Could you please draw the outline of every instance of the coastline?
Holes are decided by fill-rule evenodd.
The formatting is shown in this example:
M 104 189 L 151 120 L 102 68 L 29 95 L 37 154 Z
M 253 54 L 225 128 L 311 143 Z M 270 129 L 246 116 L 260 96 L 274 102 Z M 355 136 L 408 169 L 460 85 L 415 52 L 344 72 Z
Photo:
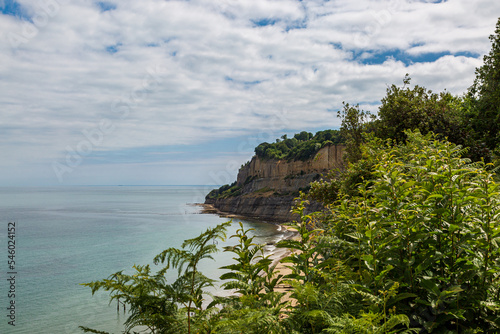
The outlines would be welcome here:
M 228 212 L 224 212 L 216 208 L 215 208 L 213 204 L 201 203 L 195 203 L 194 205 L 201 207 L 202 209 L 200 213 L 203 214 L 215 214 L 225 218 L 231 218 L 249 220 L 256 220 L 255 218 L 247 217 L 241 215 L 233 214 Z
M 246 216 L 222 211 L 216 208 L 212 204 L 202 203 L 193 204 L 202 208 L 200 214 L 215 214 L 221 217 L 233 219 L 240 219 L 249 221 L 260 222 L 276 226 L 277 226 L 279 232 L 283 231 L 284 236 L 283 240 L 291 239 L 299 234 L 295 229 L 286 226 L 284 222 L 276 220 L 266 220 L 255 217 Z
M 280 274 L 284 276 L 292 274 L 292 270 L 286 264 L 281 262 L 282 259 L 293 253 L 290 249 L 284 249 L 282 256 L 276 256 L 271 265 L 275 265 L 275 275 Z M 290 306 L 293 307 L 297 304 L 297 301 L 291 297 L 291 292 L 292 294 L 293 288 L 289 285 L 282 281 L 282 282 L 275 287 L 273 291 L 284 293 L 283 300 L 290 302 Z M 286 228 L 287 232 L 291 232 L 286 239 L 291 239 L 300 240 L 300 236 L 298 232 L 293 228 L 283 226 Z
M 282 240 L 296 239 L 300 239 L 299 233 L 293 228 L 278 222 L 273 222 L 258 220 L 256 218 L 223 212 L 216 208 L 212 204 L 200 203 L 195 204 L 203 208 L 202 209 L 201 214 L 216 214 L 221 217 L 248 220 L 259 221 L 277 226 L 280 232 L 283 231 L 283 237 L 276 241 L 269 243 L 264 246 L 264 254 L 273 260 L 270 266 L 275 266 L 275 273 L 285 276 L 292 273 L 292 270 L 285 264 L 280 261 L 293 253 L 290 249 L 275 247 L 276 243 Z M 284 300 L 290 301 L 292 307 L 296 304 L 296 300 L 290 297 L 292 289 L 290 285 L 283 282 L 275 287 L 275 291 L 284 293 Z
M 257 221 L 277 226 L 279 232 L 283 231 L 283 236 L 281 239 L 271 243 L 266 244 L 264 247 L 265 255 L 273 259 L 272 266 L 276 265 L 276 270 L 280 270 L 285 271 L 289 269 L 284 266 L 281 262 L 281 260 L 291 254 L 290 249 L 278 248 L 275 245 L 276 243 L 282 240 L 294 239 L 299 237 L 298 233 L 295 229 L 276 221 L 271 221 L 259 220 L 253 217 L 249 217 L 225 212 L 221 211 L 213 206 L 212 204 L 201 203 L 197 203 L 196 205 L 202 207 L 201 214 L 216 214 L 222 217 L 233 219 L 240 219 L 244 220 Z M 285 275 L 289 273 L 283 274 Z
M 241 215 L 242 214 L 236 214 L 228 212 L 222 211 L 217 208 L 212 204 L 204 203 L 195 203 L 194 205 L 201 207 L 202 209 L 200 213 L 203 214 L 216 214 L 221 217 L 233 219 L 241 219 L 251 221 L 257 221 L 284 227 L 282 224 L 285 223 L 281 220 L 275 219 L 262 219 L 258 217 Z

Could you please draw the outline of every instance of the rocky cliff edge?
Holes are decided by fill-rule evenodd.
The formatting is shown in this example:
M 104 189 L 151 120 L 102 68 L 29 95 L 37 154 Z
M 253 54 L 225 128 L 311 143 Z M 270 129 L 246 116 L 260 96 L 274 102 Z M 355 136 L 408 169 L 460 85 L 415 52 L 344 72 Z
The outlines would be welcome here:
M 284 222 L 296 219 L 290 211 L 294 201 L 300 190 L 306 190 L 311 182 L 318 180 L 331 169 L 340 168 L 342 163 L 342 157 L 345 147 L 341 145 L 327 145 L 319 150 L 313 157 L 305 161 L 265 160 L 255 156 L 246 164 L 240 168 L 236 181 L 233 185 L 219 188 L 207 195 L 205 204 L 211 205 L 220 212 L 224 213 L 244 216 L 265 221 Z M 321 209 L 321 204 L 313 203 L 308 207 L 308 211 L 316 211 Z

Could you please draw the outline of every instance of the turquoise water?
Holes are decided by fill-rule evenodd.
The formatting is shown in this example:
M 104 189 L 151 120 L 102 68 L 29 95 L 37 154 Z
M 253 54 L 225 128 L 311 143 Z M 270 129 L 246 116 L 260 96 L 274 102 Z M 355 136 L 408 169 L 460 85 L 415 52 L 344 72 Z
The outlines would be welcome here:
M 212 188 L 163 186 L 159 187 L 70 187 L 48 188 L 0 188 L 0 254 L 1 258 L 0 275 L 1 314 L 0 333 L 82 333 L 77 326 L 85 326 L 118 334 L 123 330 L 122 324 L 126 317 L 122 310 L 117 314 L 116 303 L 109 305 L 109 296 L 105 291 L 92 296 L 90 289 L 78 284 L 107 278 L 111 274 L 121 270 L 132 273 L 132 265 L 151 263 L 154 256 L 169 247 L 179 247 L 183 240 L 197 236 L 203 231 L 228 220 L 214 215 L 200 214 L 200 208 L 192 204 L 203 202 L 203 197 Z M 15 298 L 16 314 L 15 327 L 8 324 L 9 288 L 7 277 L 8 244 L 7 229 L 9 222 L 16 222 L 16 265 Z M 257 242 L 266 243 L 280 239 L 284 235 L 273 225 L 259 222 L 243 221 L 246 228 L 254 228 Z M 221 252 L 216 255 L 216 262 L 203 263 L 202 272 L 216 279 L 222 272 L 217 268 L 230 262 L 231 254 Z M 235 220 L 228 235 L 232 234 L 238 227 Z

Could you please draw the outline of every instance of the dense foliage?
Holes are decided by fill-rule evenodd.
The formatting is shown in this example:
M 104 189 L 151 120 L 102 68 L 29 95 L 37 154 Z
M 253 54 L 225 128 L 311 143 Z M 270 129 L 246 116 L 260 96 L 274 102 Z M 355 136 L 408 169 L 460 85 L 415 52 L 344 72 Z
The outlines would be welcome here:
M 305 131 L 295 134 L 293 138 L 288 138 L 285 134 L 281 139 L 277 139 L 275 143 L 262 143 L 255 148 L 255 153 L 258 157 L 266 160 L 271 159 L 279 160 L 284 159 L 291 161 L 294 160 L 300 160 L 304 161 L 313 157 L 318 151 L 318 150 L 327 145 L 343 143 L 344 139 L 338 130 L 326 130 L 317 132 L 314 136 L 312 134 Z
M 407 75 L 404 80 L 404 86 L 400 87 L 393 85 L 387 89 L 387 95 L 382 99 L 378 114 L 379 120 L 377 127 L 377 137 L 385 139 L 389 138 L 401 142 L 405 139 L 404 131 L 409 129 L 413 130 L 417 129 L 423 134 L 433 132 L 456 143 L 461 140 L 463 137 L 460 115 L 459 115 L 461 99 L 452 95 L 448 92 L 434 93 L 424 87 L 416 86 L 410 89 L 410 77 Z
M 436 140 L 431 135 L 424 137 L 418 133 L 407 132 L 408 140 L 407 145 L 385 145 L 379 140 L 372 140 L 364 149 L 364 159 L 373 161 L 372 178 L 358 185 L 359 194 L 354 196 L 341 196 L 336 205 L 330 207 L 329 217 L 321 223 L 338 245 L 329 248 L 337 255 L 336 259 L 341 261 L 357 275 L 354 279 L 360 290 L 371 295 L 378 295 L 377 291 L 390 288 L 397 283 L 399 292 L 391 304 L 409 317 L 412 325 L 430 332 L 441 332 L 459 333 L 468 330 L 479 330 L 490 333 L 498 331 L 500 326 L 500 222 L 500 189 L 483 165 L 460 157 L 464 152 L 457 145 Z

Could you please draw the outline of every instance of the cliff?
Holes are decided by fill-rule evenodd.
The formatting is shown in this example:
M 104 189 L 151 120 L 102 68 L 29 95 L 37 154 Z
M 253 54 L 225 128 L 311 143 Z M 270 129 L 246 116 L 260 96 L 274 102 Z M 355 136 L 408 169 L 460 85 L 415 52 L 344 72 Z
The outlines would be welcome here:
M 296 219 L 290 212 L 294 200 L 301 190 L 305 190 L 311 182 L 319 179 L 330 170 L 341 166 L 344 145 L 327 145 L 319 150 L 313 157 L 305 161 L 265 160 L 255 156 L 245 165 L 240 168 L 235 185 L 223 187 L 207 196 L 205 203 L 212 205 L 221 212 L 245 216 L 263 220 L 282 222 Z M 314 211 L 321 210 L 321 205 L 313 202 L 307 210 Z

